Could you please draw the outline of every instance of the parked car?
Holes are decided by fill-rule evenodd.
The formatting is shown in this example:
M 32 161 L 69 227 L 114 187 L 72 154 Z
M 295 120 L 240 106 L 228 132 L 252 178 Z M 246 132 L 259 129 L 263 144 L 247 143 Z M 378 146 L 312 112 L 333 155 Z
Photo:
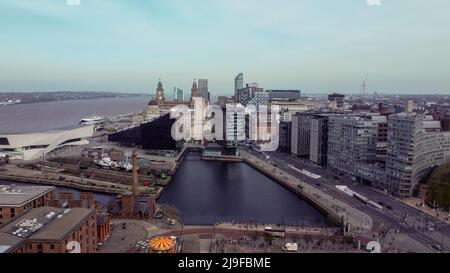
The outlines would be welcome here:
M 442 247 L 438 244 L 434 244 L 433 243 L 432 248 L 439 251 L 442 251 Z

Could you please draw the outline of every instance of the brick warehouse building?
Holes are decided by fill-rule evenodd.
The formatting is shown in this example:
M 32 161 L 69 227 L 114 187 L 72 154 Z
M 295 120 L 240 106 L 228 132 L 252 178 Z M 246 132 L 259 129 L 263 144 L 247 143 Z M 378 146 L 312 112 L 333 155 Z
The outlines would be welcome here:
M 94 209 L 80 208 L 64 209 L 51 207 L 40 207 L 23 213 L 23 214 L 7 222 L 0 229 L 0 253 L 4 252 L 17 253 L 66 253 L 78 250 L 82 253 L 91 253 L 96 252 L 97 246 L 97 235 L 96 212 Z M 74 241 L 74 246 L 80 246 L 76 249 L 72 248 L 68 249 Z
M 82 208 L 95 209 L 97 213 L 96 212 L 97 232 L 97 242 L 102 243 L 110 236 L 111 232 L 110 223 L 111 217 L 110 213 L 102 212 L 101 205 L 99 202 L 95 201 L 94 196 L 92 192 L 80 192 L 77 197 L 74 193 L 68 192 L 60 192 L 56 196 L 55 194 L 52 200 L 47 201 L 46 205 L 48 206 L 62 208 Z
M 15 217 L 20 214 L 24 211 L 33 208 L 37 208 L 45 205 L 47 200 L 51 200 L 53 192 L 56 187 L 50 186 L 19 186 L 15 185 L 9 186 L 0 186 L 0 225 L 6 222 L 10 219 Z

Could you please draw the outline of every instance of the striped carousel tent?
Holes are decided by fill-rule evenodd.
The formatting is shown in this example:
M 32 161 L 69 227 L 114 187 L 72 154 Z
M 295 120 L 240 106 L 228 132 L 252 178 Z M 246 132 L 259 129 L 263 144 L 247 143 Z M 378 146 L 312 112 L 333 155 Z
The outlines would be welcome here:
M 149 243 L 151 253 L 174 253 L 175 251 L 175 247 L 176 241 L 173 239 L 169 237 L 163 236 L 159 237 L 156 237 L 151 239 Z

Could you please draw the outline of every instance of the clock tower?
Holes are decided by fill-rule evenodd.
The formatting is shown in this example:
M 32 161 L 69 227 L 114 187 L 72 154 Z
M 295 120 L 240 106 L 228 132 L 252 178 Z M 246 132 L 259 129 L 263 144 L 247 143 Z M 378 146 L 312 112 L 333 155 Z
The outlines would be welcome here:
M 156 92 L 155 100 L 158 105 L 163 105 L 165 101 L 164 95 L 164 91 L 162 83 L 160 78 Z
M 191 91 L 191 101 L 193 97 L 195 97 L 199 96 L 197 84 L 196 80 L 194 78 L 194 80 Z

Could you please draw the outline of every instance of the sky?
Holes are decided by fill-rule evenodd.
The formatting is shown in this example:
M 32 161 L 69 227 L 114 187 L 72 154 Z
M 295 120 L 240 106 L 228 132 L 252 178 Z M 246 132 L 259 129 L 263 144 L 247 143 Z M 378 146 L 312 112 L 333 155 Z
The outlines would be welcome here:
M 300 89 L 306 92 L 329 92 L 358 93 L 364 79 L 368 73 L 367 91 L 405 94 L 450 93 L 450 0 L 368 0 L 381 5 L 369 5 L 367 0 L 62 0 L 0 0 L 0 92 L 84 90 L 141 93 L 154 93 L 160 77 L 167 91 L 176 86 L 189 92 L 193 79 L 204 78 L 209 79 L 209 88 L 213 95 L 232 95 L 234 86 L 234 78 L 239 72 L 244 72 L 244 82 L 258 82 L 261 87 L 269 89 Z

